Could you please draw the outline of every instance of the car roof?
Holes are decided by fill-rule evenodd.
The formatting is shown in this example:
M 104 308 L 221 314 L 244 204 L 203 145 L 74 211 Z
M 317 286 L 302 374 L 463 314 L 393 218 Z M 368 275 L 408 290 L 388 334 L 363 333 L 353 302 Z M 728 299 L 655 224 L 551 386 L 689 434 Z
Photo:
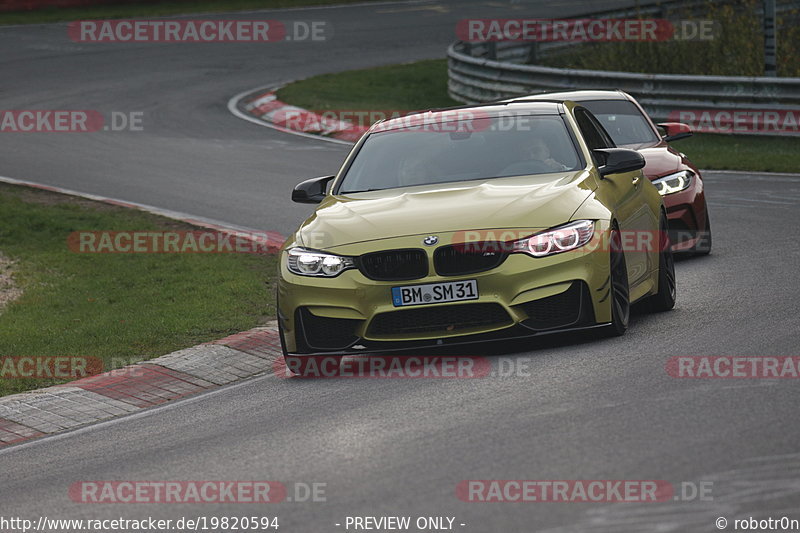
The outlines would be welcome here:
M 394 118 L 378 121 L 370 128 L 370 132 L 377 130 L 384 131 L 409 127 L 409 124 L 431 124 L 472 119 L 476 117 L 485 118 L 497 117 L 512 111 L 516 113 L 536 115 L 558 115 L 564 111 L 565 100 L 558 98 L 553 99 L 545 98 L 538 98 L 531 101 L 523 101 L 516 99 L 505 101 L 492 102 L 484 104 L 473 104 L 446 108 L 432 109 Z
M 548 92 L 536 93 L 520 96 L 508 100 L 517 102 L 522 101 L 555 100 L 573 101 L 578 102 L 593 100 L 630 100 L 631 98 L 628 94 L 620 90 L 576 90 L 572 91 Z

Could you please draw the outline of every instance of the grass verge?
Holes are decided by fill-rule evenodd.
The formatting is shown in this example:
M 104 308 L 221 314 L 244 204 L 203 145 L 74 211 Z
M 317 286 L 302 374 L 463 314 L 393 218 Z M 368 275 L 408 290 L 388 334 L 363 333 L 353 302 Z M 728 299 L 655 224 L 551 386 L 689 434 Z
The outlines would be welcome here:
M 317 76 L 290 84 L 278 91 L 278 99 L 311 110 L 413 110 L 459 105 L 447 95 L 447 60 L 428 60 L 419 62 Z M 686 154 L 699 168 L 706 169 L 743 170 L 773 172 L 800 172 L 800 137 L 751 136 L 697 133 L 691 137 L 675 143 L 675 147 Z
M 0 251 L 15 261 L 15 282 L 23 291 L 22 296 L 8 305 L 0 314 L 0 358 L 19 356 L 101 357 L 105 370 L 147 359 L 254 327 L 275 314 L 273 282 L 276 272 L 276 256 L 245 254 L 84 254 L 70 252 L 66 238 L 73 231 L 122 230 L 150 231 L 163 230 L 197 230 L 193 226 L 137 211 L 29 188 L 0 184 Z M 7 375 L 0 379 L 0 396 L 64 382 L 52 379 L 12 378 Z
M 673 146 L 684 154 L 701 169 L 736 170 L 763 172 L 785 172 L 796 173 L 800 172 L 800 137 L 786 137 L 743 135 L 732 135 L 701 133 L 695 133 L 692 137 L 675 142 Z
M 194 0 L 176 1 L 169 1 L 146 3 L 133 2 L 116 4 L 63 8 L 49 7 L 36 10 L 24 11 L 0 12 L 0 25 L 17 24 L 47 23 L 87 19 L 103 19 L 133 17 L 155 17 L 181 14 L 229 12 L 248 10 L 287 8 L 306 6 L 344 4 L 376 0 Z
M 445 60 L 427 60 L 418 62 L 328 74 L 313 77 L 290 84 L 278 91 L 278 99 L 309 110 L 395 110 L 406 111 L 460 105 L 447 95 L 447 68 Z

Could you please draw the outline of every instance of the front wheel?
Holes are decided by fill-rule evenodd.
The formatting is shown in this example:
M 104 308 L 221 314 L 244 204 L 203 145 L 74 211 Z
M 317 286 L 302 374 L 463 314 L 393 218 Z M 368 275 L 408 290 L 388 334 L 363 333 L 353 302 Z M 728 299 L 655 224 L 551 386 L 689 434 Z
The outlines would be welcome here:
M 667 219 L 663 213 L 661 216 L 659 247 L 658 292 L 647 299 L 648 309 L 653 312 L 663 312 L 673 309 L 676 301 L 676 279 L 674 267 L 674 258 L 667 231 Z
M 611 230 L 609 251 L 610 259 L 610 300 L 612 319 L 611 323 L 605 329 L 605 333 L 609 336 L 621 336 L 626 332 L 630 318 L 630 299 L 627 269 L 619 230 L 615 228 Z
M 698 239 L 692 250 L 696 255 L 707 255 L 711 252 L 712 242 L 710 218 L 709 219 L 708 210 L 706 207 L 706 222 L 705 229 L 701 231 L 698 231 Z

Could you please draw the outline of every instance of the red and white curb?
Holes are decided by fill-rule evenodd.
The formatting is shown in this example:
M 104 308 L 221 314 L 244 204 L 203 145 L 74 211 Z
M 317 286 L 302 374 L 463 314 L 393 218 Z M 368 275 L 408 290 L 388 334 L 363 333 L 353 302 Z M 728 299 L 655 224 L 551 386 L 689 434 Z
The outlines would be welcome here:
M 281 349 L 276 325 L 273 323 L 146 361 L 64 384 L 0 398 L 0 448 L 25 441 L 130 414 L 270 371 L 281 356 Z
M 356 142 L 370 127 L 354 124 L 347 121 L 337 120 L 288 104 L 277 99 L 276 91 L 286 84 L 245 91 L 229 99 L 228 108 L 230 112 L 239 118 L 278 130 L 283 132 L 326 141 L 350 145 Z
M 132 413 L 270 371 L 281 352 L 277 326 L 273 323 L 146 361 L 68 383 L 0 398 L 0 449 L 10 445 Z M 250 238 L 264 246 L 265 238 L 268 251 L 277 252 L 285 239 L 279 233 L 260 231 L 146 205 L 0 176 L 0 182 L 30 187 L 139 210 L 241 238 Z
M 133 202 L 129 202 L 117 199 L 68 189 L 15 178 L 0 176 L 0 183 L 4 183 L 23 186 L 72 196 L 117 206 L 134 209 L 218 232 L 238 238 L 248 239 L 260 245 L 261 249 L 265 249 L 269 252 L 274 253 L 278 251 L 285 241 L 285 237 L 275 231 L 265 231 L 229 224 L 211 219 Z

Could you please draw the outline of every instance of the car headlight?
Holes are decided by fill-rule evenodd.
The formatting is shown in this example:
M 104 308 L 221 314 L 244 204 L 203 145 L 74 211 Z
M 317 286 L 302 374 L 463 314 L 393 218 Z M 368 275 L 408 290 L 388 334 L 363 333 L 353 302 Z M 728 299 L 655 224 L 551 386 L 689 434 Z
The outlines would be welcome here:
M 512 243 L 512 252 L 526 253 L 535 257 L 542 257 L 576 249 L 584 245 L 590 241 L 594 233 L 594 220 L 580 220 L 536 234 L 530 237 L 516 241 Z
M 299 248 L 290 248 L 287 253 L 287 266 L 290 271 L 299 275 L 325 277 L 335 277 L 344 271 L 355 267 L 355 263 L 352 257 L 343 256 Z
M 686 170 L 678 172 L 653 180 L 653 183 L 656 187 L 659 193 L 663 196 L 679 192 L 686 189 L 690 186 L 693 176 L 693 172 Z

